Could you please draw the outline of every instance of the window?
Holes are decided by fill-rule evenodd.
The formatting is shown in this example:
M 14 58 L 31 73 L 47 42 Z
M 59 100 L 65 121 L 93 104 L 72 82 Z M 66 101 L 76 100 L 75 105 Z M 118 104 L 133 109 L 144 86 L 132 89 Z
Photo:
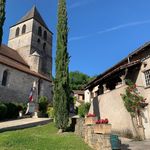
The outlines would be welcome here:
M 22 34 L 26 33 L 26 25 L 23 25 L 22 30 Z
M 41 36 L 42 36 L 42 28 L 40 26 L 38 29 L 38 35 Z
M 145 78 L 146 86 L 150 86 L 150 70 L 148 70 L 144 72 L 145 76 Z
M 39 38 L 37 41 L 37 42 L 39 45 L 41 41 L 40 40 Z
M 43 46 L 43 50 L 47 49 L 46 48 L 46 43 L 44 43 Z
M 48 32 L 44 31 L 44 40 L 47 40 L 47 33 Z
M 7 85 L 8 75 L 8 71 L 6 69 L 3 73 L 2 84 L 2 86 L 6 86 Z
M 43 58 L 42 63 L 41 70 L 43 73 L 47 73 L 47 59 Z
M 19 26 L 16 30 L 16 34 L 15 35 L 16 37 L 19 36 L 20 29 Z

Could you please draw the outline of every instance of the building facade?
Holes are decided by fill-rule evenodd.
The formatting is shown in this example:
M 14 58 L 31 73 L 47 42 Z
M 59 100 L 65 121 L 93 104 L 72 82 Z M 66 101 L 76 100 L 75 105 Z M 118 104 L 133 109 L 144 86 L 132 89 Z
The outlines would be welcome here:
M 8 42 L 8 46 L 4 45 L 0 46 L 0 101 L 7 101 L 24 102 L 28 101 L 29 94 L 33 84 L 36 86 L 37 96 L 46 96 L 51 102 L 52 98 L 52 36 L 52 32 L 48 28 L 41 16 L 36 7 L 34 6 L 25 16 L 21 18 L 22 19 L 10 28 L 9 38 Z
M 91 102 L 91 104 L 90 113 L 94 113 L 101 118 L 108 118 L 109 120 L 112 125 L 112 129 L 114 132 L 126 135 L 133 134 L 131 135 L 136 136 L 138 132 L 143 138 L 150 139 L 150 42 L 148 42 L 130 54 L 124 59 L 114 66 L 98 76 L 85 87 L 85 102 Z M 145 99 L 146 97 L 146 102 L 148 102 L 148 105 L 142 109 L 142 116 L 140 124 L 135 125 L 134 121 L 129 113 L 126 109 L 123 101 L 120 94 L 126 93 L 125 92 L 125 90 L 127 86 L 125 82 L 125 79 L 129 79 L 136 84 L 139 92 Z

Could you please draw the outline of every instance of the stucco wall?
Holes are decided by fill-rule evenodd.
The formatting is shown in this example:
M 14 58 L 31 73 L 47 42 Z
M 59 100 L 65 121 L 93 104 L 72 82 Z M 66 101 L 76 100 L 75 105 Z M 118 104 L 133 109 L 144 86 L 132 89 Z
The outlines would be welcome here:
M 123 133 L 126 132 L 132 131 L 134 135 L 134 131 L 133 126 L 132 124 L 130 115 L 127 111 L 124 106 L 123 101 L 120 95 L 120 93 L 124 93 L 125 86 L 123 86 L 119 88 L 112 91 L 99 96 L 93 100 L 92 105 L 94 105 L 94 101 L 98 100 L 98 104 L 97 107 L 99 107 L 99 112 L 99 114 L 95 114 L 101 117 L 103 119 L 108 118 L 108 119 L 112 125 L 112 130 Z M 90 108 L 91 113 L 95 113 L 98 111 L 94 110 L 95 109 L 98 109 L 96 106 L 95 106 L 93 110 L 93 107 Z

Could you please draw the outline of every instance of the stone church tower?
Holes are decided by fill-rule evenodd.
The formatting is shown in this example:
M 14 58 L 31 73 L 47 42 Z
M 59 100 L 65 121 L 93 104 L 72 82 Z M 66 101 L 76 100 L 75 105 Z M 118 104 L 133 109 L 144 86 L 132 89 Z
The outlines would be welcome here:
M 28 64 L 29 65 L 31 70 L 44 75 L 50 78 L 51 78 L 52 70 L 52 33 L 48 28 L 35 6 L 23 17 L 22 17 L 20 21 L 19 21 L 14 25 L 10 27 L 10 31 L 8 45 L 11 48 L 16 50 L 23 58 Z

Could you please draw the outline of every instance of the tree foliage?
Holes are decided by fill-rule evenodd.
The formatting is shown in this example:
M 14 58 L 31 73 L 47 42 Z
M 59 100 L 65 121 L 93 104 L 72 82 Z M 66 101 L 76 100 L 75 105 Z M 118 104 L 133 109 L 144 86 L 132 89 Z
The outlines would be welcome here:
M 0 0 L 0 45 L 1 47 L 3 33 L 3 27 L 5 19 L 5 2 L 7 1 L 3 0 Z
M 71 90 L 79 90 L 83 89 L 83 88 L 87 83 L 91 81 L 92 78 L 89 76 L 85 74 L 78 71 L 73 71 L 75 72 L 70 72 L 69 76 L 70 80 L 70 86 Z
M 85 115 L 87 115 L 89 111 L 90 107 L 90 103 L 83 103 L 83 104 L 79 106 L 78 111 L 79 116 L 81 117 L 85 117 Z
M 54 84 L 55 82 L 54 89 L 54 111 L 56 126 L 60 129 L 65 130 L 68 124 L 69 116 L 69 99 L 70 95 L 69 80 L 69 66 L 68 68 L 69 62 L 69 55 L 67 51 L 68 33 L 68 22 L 67 18 L 66 1 L 64 0 L 59 0 L 58 9 L 58 15 L 57 34 L 57 43 L 56 58 L 55 62 L 56 66 L 56 72 L 55 79 Z

